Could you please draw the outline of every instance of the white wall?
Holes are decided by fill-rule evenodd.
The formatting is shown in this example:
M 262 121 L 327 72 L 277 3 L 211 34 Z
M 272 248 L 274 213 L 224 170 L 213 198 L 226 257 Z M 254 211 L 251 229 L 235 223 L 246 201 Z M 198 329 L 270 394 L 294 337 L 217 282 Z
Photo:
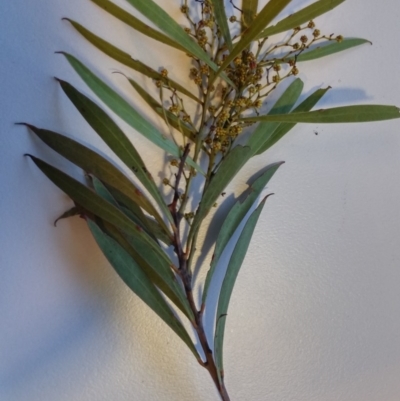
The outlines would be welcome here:
M 97 249 L 83 221 L 78 218 L 61 221 L 56 229 L 51 224 L 72 202 L 52 185 L 23 154 L 29 151 L 75 174 L 79 173 L 42 146 L 26 129 L 12 125 L 19 120 L 73 135 L 107 152 L 65 97 L 52 76 L 68 80 L 90 93 L 61 56 L 53 53 L 58 50 L 71 51 L 116 85 L 132 94 L 121 76 L 109 74 L 116 69 L 129 70 L 94 50 L 61 18 L 68 15 L 155 67 L 167 66 L 172 76 L 184 82 L 186 77 L 173 63 L 171 50 L 163 64 L 163 48 L 113 21 L 88 0 L 0 1 L 0 139 L 1 143 L 0 320 L 0 401 L 126 401 L 131 400 L 154 401 L 218 400 L 211 381 L 176 337 L 126 289 Z M 300 125 L 266 154 L 252 160 L 228 190 L 240 194 L 248 178 L 270 162 L 286 160 L 267 188 L 276 194 L 267 202 L 236 286 L 230 308 L 226 336 L 226 382 L 233 401 L 339 401 L 398 401 L 400 396 L 400 212 L 400 150 L 399 121 L 359 125 Z M 334 86 L 322 105 L 329 106 L 359 103 L 400 104 L 400 64 L 399 27 L 400 7 L 397 0 L 373 1 L 349 0 L 317 23 L 324 32 L 369 38 L 374 44 L 301 66 L 301 75 L 308 93 L 313 87 Z M 154 172 L 162 164 L 162 153 L 132 131 L 132 139 L 148 161 L 154 161 Z M 179 5 L 179 0 L 158 0 L 172 12 Z M 309 2 L 293 1 L 294 8 Z

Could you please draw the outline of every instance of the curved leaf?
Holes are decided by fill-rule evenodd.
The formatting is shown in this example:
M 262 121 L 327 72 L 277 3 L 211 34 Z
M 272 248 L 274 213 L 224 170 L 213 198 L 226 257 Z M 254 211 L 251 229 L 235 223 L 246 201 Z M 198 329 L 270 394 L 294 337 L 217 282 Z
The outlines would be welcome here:
M 90 0 L 94 3 L 109 13 L 134 29 L 147 36 L 158 41 L 167 45 L 175 48 L 182 51 L 186 50 L 176 42 L 167 36 L 145 24 L 142 21 L 110 1 L 108 0 Z
M 163 221 L 154 207 L 142 193 L 124 174 L 108 161 L 97 153 L 72 139 L 52 131 L 42 129 L 26 124 L 45 144 L 73 163 L 83 169 L 87 173 L 92 174 L 105 183 L 116 188 L 133 201 L 137 206 L 142 208 L 158 220 Z
M 309 61 L 312 60 L 328 56 L 332 54 L 347 50 L 354 47 L 367 43 L 371 44 L 371 42 L 367 40 L 358 38 L 346 38 L 339 42 L 327 42 L 329 43 L 317 47 L 304 50 L 296 59 L 299 62 Z M 290 58 L 286 59 L 290 61 Z
M 279 126 L 268 136 L 266 138 L 261 146 L 257 149 L 256 156 L 264 152 L 276 143 L 294 127 L 297 123 L 279 123 Z M 303 101 L 298 107 L 293 110 L 293 113 L 310 111 L 318 102 L 325 94 L 331 87 L 328 87 L 324 89 L 319 89 L 314 92 Z M 263 124 L 277 124 L 275 123 L 260 123 Z
M 212 6 L 213 4 L 215 18 L 219 28 L 225 41 L 225 43 L 230 51 L 232 50 L 232 41 L 226 15 L 225 8 L 224 0 L 211 0 Z
M 254 229 L 265 203 L 265 198 L 255 211 L 251 215 L 246 223 L 244 228 L 240 236 L 230 259 L 224 280 L 221 288 L 216 315 L 216 325 L 214 341 L 214 346 L 215 360 L 219 375 L 222 379 L 224 375 L 223 368 L 223 346 L 226 317 L 231 296 L 235 282 L 248 248 Z
M 97 243 L 104 254 L 117 273 L 129 288 L 147 304 L 182 340 L 190 349 L 197 359 L 200 359 L 195 347 L 187 332 L 182 325 L 146 274 L 124 248 L 116 241 L 107 235 L 92 221 L 88 219 L 88 225 Z
M 269 181 L 283 162 L 270 165 L 249 187 L 242 195 L 247 196 L 242 200 L 237 200 L 226 216 L 223 222 L 219 232 L 209 270 L 207 274 L 203 291 L 202 300 L 203 306 L 206 302 L 209 288 L 215 269 L 226 246 L 249 211 Z
M 184 303 L 186 298 L 171 269 L 173 264 L 166 254 L 160 247 L 144 230 L 129 219 L 124 213 L 87 187 L 63 172 L 41 160 L 31 155 L 29 155 L 34 162 L 45 175 L 56 185 L 76 202 L 86 210 L 106 221 L 123 231 L 127 239 L 136 252 L 143 257 L 154 270 L 154 271 Z M 192 313 L 188 305 L 188 314 Z
M 261 32 L 259 38 L 267 37 L 290 30 L 307 22 L 333 9 L 345 1 L 346 0 L 320 0 L 292 14 L 278 22 L 276 25 L 269 27 Z
M 293 81 L 283 93 L 274 105 L 269 114 L 280 114 L 289 113 L 292 109 L 299 98 L 305 84 L 298 78 Z M 280 124 L 276 122 L 261 122 L 252 133 L 247 142 L 246 145 L 252 149 L 252 156 L 259 153 L 260 150 L 278 128 Z
M 394 106 L 376 105 L 355 105 L 353 106 L 348 106 L 325 109 L 307 112 L 299 112 L 281 115 L 267 115 L 250 118 L 246 118 L 241 120 L 264 121 L 289 122 L 302 123 L 350 123 L 378 121 L 400 118 L 400 109 Z
M 155 200 L 169 221 L 173 224 L 173 219 L 169 210 L 151 175 L 148 171 L 142 159 L 134 146 L 119 127 L 99 106 L 68 83 L 59 79 L 59 82 L 64 92 L 85 119 L 94 130 L 127 167 L 133 172 Z M 160 223 L 168 233 L 169 231 L 168 227 L 161 222 Z
M 65 17 L 65 20 L 69 21 L 78 32 L 93 45 L 110 57 L 123 64 L 135 70 L 152 79 L 159 80 L 199 103 L 202 103 L 197 97 L 184 87 L 171 79 L 163 76 L 158 72 L 139 61 L 134 59 L 127 53 L 119 49 L 91 32 L 78 23 Z
M 162 149 L 178 158 L 181 156 L 181 151 L 178 146 L 163 135 L 135 109 L 124 99 L 95 75 L 77 59 L 67 53 L 63 53 L 71 65 L 84 81 L 101 100 L 114 112 L 127 123 L 149 140 Z M 191 158 L 187 158 L 187 163 L 201 173 L 206 174 Z

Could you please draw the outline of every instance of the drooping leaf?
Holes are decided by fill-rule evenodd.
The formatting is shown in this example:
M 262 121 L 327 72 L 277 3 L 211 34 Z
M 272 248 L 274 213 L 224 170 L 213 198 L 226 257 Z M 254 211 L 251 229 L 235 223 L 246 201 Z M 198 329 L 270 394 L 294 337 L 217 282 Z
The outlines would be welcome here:
M 149 37 L 167 45 L 175 48 L 182 51 L 186 50 L 176 42 L 167 36 L 160 32 L 143 23 L 142 21 L 123 9 L 119 7 L 115 4 L 108 0 L 90 0 L 96 4 L 109 13 L 134 29 Z
M 400 109 L 394 106 L 376 105 L 356 105 L 354 106 L 348 106 L 325 109 L 307 112 L 299 112 L 287 114 L 267 115 L 242 119 L 242 120 L 287 122 L 304 123 L 350 123 L 378 121 L 400 118 Z
M 154 99 L 151 95 L 132 79 L 128 78 L 128 80 L 133 88 L 134 88 L 146 103 L 162 118 L 167 121 L 166 123 L 182 133 L 184 135 L 192 140 L 195 140 L 194 134 L 195 130 L 176 116 L 176 115 L 162 107 L 162 105 Z
M 297 58 L 297 61 L 300 62 L 308 61 L 328 56 L 332 54 L 336 53 L 367 43 L 371 44 L 371 42 L 367 40 L 358 38 L 346 38 L 339 42 L 328 42 L 328 44 L 323 44 L 320 46 L 304 50 Z M 290 58 L 286 59 L 290 61 Z
M 267 37 L 290 30 L 307 22 L 333 9 L 345 1 L 346 0 L 320 0 L 294 13 L 283 19 L 276 24 L 267 28 L 261 32 L 259 38 L 263 38 Z
M 242 18 L 243 30 L 251 26 L 256 16 L 258 9 L 258 0 L 243 0 L 242 3 Z
M 29 155 L 34 162 L 39 168 L 49 179 L 83 208 L 120 229 L 124 234 L 131 245 L 149 264 L 159 276 L 180 299 L 184 300 L 185 296 L 174 275 L 171 270 L 173 263 L 161 248 L 144 230 L 129 219 L 124 213 L 87 187 L 63 172 L 43 161 L 31 155 Z M 189 315 L 191 310 L 188 310 Z
M 200 99 L 184 87 L 168 77 L 165 77 L 155 70 L 149 67 L 142 62 L 134 59 L 127 53 L 114 46 L 91 32 L 75 21 L 66 18 L 80 34 L 88 40 L 92 44 L 100 50 L 112 58 L 152 79 L 161 81 L 165 84 L 187 96 L 200 104 Z
M 162 149 L 174 156 L 179 158 L 181 154 L 180 148 L 173 142 L 163 135 L 135 109 L 124 99 L 94 74 L 76 58 L 67 53 L 63 53 L 71 65 L 84 81 L 99 98 L 115 113 L 133 128 Z M 189 156 L 186 161 L 191 166 L 204 175 L 205 173 Z
M 216 325 L 214 341 L 214 346 L 215 360 L 219 375 L 223 378 L 223 349 L 225 326 L 227 313 L 230 300 L 236 279 L 247 251 L 253 233 L 257 222 L 265 203 L 265 198 L 255 211 L 251 215 L 246 223 L 235 247 L 229 262 L 224 280 L 223 281 L 219 297 L 216 315 Z
M 207 215 L 225 188 L 240 170 L 251 155 L 251 149 L 248 147 L 244 147 L 239 145 L 231 150 L 223 161 L 213 177 L 211 178 L 210 183 L 205 191 L 191 226 L 191 232 L 193 233 Z
M 289 113 L 292 109 L 299 98 L 305 84 L 298 78 L 293 81 L 283 93 L 274 105 L 269 114 L 280 114 Z M 279 128 L 279 123 L 275 122 L 261 122 L 252 133 L 245 146 L 249 146 L 252 150 L 251 156 L 258 154 L 259 150 L 274 133 Z
M 277 142 L 293 128 L 297 123 L 279 123 L 279 126 L 269 135 L 258 149 L 256 155 L 263 153 Z M 309 96 L 297 107 L 293 111 L 293 113 L 300 112 L 306 112 L 311 110 L 325 94 L 331 87 L 328 87 L 324 89 L 319 89 L 315 91 Z M 262 124 L 277 124 L 275 123 L 259 123 Z
M 225 10 L 225 7 L 224 0 L 211 0 L 211 2 L 214 8 L 214 12 L 216 20 L 217 23 L 226 44 L 230 52 L 232 49 L 232 41 L 228 24 L 227 17 Z
M 269 181 L 278 169 L 283 163 L 281 162 L 270 165 L 249 187 L 242 195 L 241 197 L 245 196 L 245 198 L 236 202 L 226 216 L 219 231 L 212 260 L 206 278 L 203 291 L 202 300 L 203 306 L 206 302 L 209 288 L 215 269 L 226 246 L 249 211 Z
M 88 225 L 97 243 L 104 254 L 117 273 L 129 288 L 147 304 L 183 341 L 190 349 L 197 359 L 200 358 L 192 341 L 183 326 L 174 314 L 166 302 L 153 284 L 151 280 L 124 248 L 116 241 L 107 235 L 92 221 L 88 219 Z
M 155 200 L 169 221 L 173 224 L 173 219 L 169 210 L 152 177 L 145 165 L 137 150 L 119 127 L 99 106 L 68 83 L 59 79 L 61 87 L 70 100 L 93 129 L 128 168 L 132 170 L 139 180 L 144 186 Z
M 265 27 L 292 1 L 290 0 L 270 0 L 263 8 L 256 17 L 253 21 L 248 29 L 243 33 L 239 42 L 235 44 L 232 51 L 228 54 L 217 74 L 220 74 L 236 57 L 240 55 L 242 51 L 248 47 L 260 34 Z
M 174 19 L 157 4 L 152 0 L 127 0 L 129 3 L 171 38 L 184 48 L 186 52 L 196 57 L 205 63 L 214 71 L 218 71 L 219 67 L 212 61 L 208 55 L 183 29 Z M 232 83 L 228 78 L 223 75 L 220 76 L 232 84 Z
M 115 187 L 137 205 L 137 209 L 142 208 L 159 221 L 163 221 L 155 208 L 143 194 L 123 173 L 107 160 L 94 151 L 79 143 L 72 139 L 52 131 L 37 128 L 28 124 L 27 125 L 32 132 L 51 148 L 70 161 L 81 168 L 86 172 L 93 175 L 108 185 Z

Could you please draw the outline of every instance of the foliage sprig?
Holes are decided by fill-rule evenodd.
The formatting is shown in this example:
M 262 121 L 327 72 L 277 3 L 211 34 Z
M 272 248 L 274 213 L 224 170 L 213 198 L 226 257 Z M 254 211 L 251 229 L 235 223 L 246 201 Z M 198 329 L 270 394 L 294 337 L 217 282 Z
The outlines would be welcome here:
M 27 124 L 28 128 L 50 147 L 83 170 L 87 180 L 85 185 L 38 158 L 31 156 L 35 164 L 62 190 L 71 197 L 74 206 L 59 218 L 65 218 L 77 215 L 84 217 L 99 246 L 115 270 L 124 281 L 186 344 L 201 366 L 208 370 L 222 400 L 230 400 L 225 384 L 223 361 L 224 331 L 230 297 L 266 197 L 257 205 L 257 200 L 281 163 L 274 164 L 266 168 L 225 215 L 224 222 L 218 230 L 207 234 L 215 244 L 214 253 L 203 288 L 201 302 L 197 303 L 193 294 L 194 288 L 193 267 L 196 261 L 199 233 L 208 214 L 217 205 L 227 186 L 250 158 L 266 151 L 298 123 L 331 123 L 376 121 L 400 117 L 399 109 L 393 106 L 371 105 L 348 106 L 322 110 L 311 111 L 329 88 L 318 89 L 296 106 L 304 85 L 298 77 L 302 62 L 330 55 L 369 42 L 358 38 L 344 38 L 339 34 L 324 34 L 313 20 L 341 4 L 345 0 L 319 0 L 272 25 L 272 21 L 290 4 L 291 0 L 271 0 L 261 8 L 256 0 L 244 0 L 238 5 L 236 1 L 206 0 L 183 1 L 177 5 L 186 18 L 186 25 L 182 27 L 159 5 L 152 0 L 126 0 L 154 25 L 154 29 L 109 0 L 90 0 L 110 15 L 150 38 L 187 54 L 190 64 L 187 76 L 196 85 L 196 94 L 176 79 L 162 66 L 149 66 L 88 30 L 76 21 L 67 19 L 83 37 L 104 53 L 153 81 L 158 94 L 158 100 L 126 73 L 127 79 L 138 95 L 165 123 L 172 136 L 167 137 L 137 111 L 135 107 L 96 75 L 83 63 L 71 54 L 62 53 L 83 81 L 109 109 L 168 155 L 171 174 L 156 181 L 133 144 L 105 110 L 70 83 L 57 79 L 60 87 L 92 128 L 108 146 L 119 160 L 129 168 L 134 180 L 97 153 L 72 138 Z M 213 276 L 224 249 L 243 221 L 244 226 L 230 258 L 218 299 L 213 339 L 208 337 L 204 325 L 204 315 L 208 310 L 207 296 Z M 281 81 L 291 81 L 267 114 L 262 111 Z M 177 311 L 193 327 L 190 335 L 178 316 Z M 194 199 L 194 184 L 201 185 L 200 199 Z M 164 195 L 158 186 L 161 182 L 168 193 Z M 194 346 L 193 335 L 197 340 L 200 348 Z

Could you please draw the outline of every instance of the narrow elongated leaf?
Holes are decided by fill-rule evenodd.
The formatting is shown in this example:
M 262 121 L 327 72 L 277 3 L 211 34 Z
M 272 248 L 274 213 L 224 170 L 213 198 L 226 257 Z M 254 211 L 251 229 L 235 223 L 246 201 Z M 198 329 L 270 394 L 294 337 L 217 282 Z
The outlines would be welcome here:
M 298 78 L 291 83 L 271 109 L 269 115 L 289 113 L 292 109 L 299 98 L 305 84 Z M 252 150 L 252 156 L 258 154 L 259 150 L 274 133 L 279 128 L 279 123 L 275 122 L 261 122 L 255 129 L 247 141 L 246 146 L 249 146 Z
M 99 179 L 94 176 L 90 176 L 93 188 L 97 194 L 127 215 L 132 221 L 140 226 L 156 241 L 156 237 L 149 227 L 148 222 L 148 218 L 145 216 L 140 207 L 128 197 L 116 189 L 112 187 L 106 187 Z M 124 197 L 124 201 L 129 200 L 130 210 L 120 205 L 115 197 L 116 194 Z
M 181 150 L 177 145 L 163 135 L 135 109 L 124 99 L 94 74 L 76 58 L 66 53 L 63 53 L 71 65 L 84 81 L 99 98 L 114 112 L 127 123 L 149 140 L 167 152 L 178 158 L 181 156 Z M 187 163 L 201 173 L 206 174 L 191 158 L 187 158 Z
M 313 48 L 307 49 L 300 54 L 297 58 L 297 61 L 300 62 L 308 61 L 328 56 L 332 54 L 347 50 L 354 47 L 367 43 L 371 44 L 371 42 L 367 40 L 358 38 L 346 38 L 339 42 L 330 42 L 326 44 Z
M 27 125 L 43 142 L 67 159 L 81 168 L 86 172 L 94 175 L 108 185 L 115 187 L 129 198 L 136 204 L 138 209 L 142 208 L 159 221 L 163 221 L 154 207 L 138 188 L 119 170 L 108 161 L 97 153 L 72 139 L 57 133 L 47 130 L 37 128 L 31 125 Z
M 88 225 L 97 243 L 104 254 L 117 273 L 129 288 L 147 304 L 182 340 L 190 349 L 198 360 L 199 356 L 192 341 L 183 326 L 174 314 L 166 302 L 153 284 L 151 280 L 124 248 L 116 241 L 107 235 L 92 221 L 88 219 Z
M 345 1 L 346 0 L 320 0 L 292 14 L 278 22 L 276 25 L 269 27 L 261 32 L 259 38 L 263 38 L 267 37 L 290 30 L 307 22 L 333 9 Z
M 205 63 L 214 71 L 218 71 L 219 67 L 211 60 L 207 54 L 182 28 L 174 19 L 157 4 L 152 0 L 127 0 L 130 4 L 153 23 L 181 46 L 189 53 Z M 232 83 L 228 78 L 223 75 L 220 76 L 232 84 Z
M 162 105 L 158 102 L 146 91 L 132 79 L 129 78 L 128 80 L 133 88 L 135 89 L 142 98 L 159 116 L 165 120 L 167 124 L 173 127 L 187 137 L 193 140 L 195 140 L 194 134 L 195 130 L 177 117 L 176 115 L 162 107 Z
M 251 215 L 246 224 L 240 236 L 230 259 L 224 280 L 222 285 L 217 308 L 216 317 L 216 325 L 214 341 L 214 347 L 215 359 L 218 371 L 218 372 L 223 379 L 223 347 L 226 317 L 231 296 L 235 282 L 248 248 L 253 233 L 257 222 L 265 203 L 265 198 L 255 211 Z
M 170 38 L 162 33 L 156 30 L 145 24 L 139 19 L 135 17 L 131 14 L 108 0 L 90 0 L 96 4 L 109 13 L 134 29 L 147 36 L 158 41 L 167 45 L 175 48 L 182 51 L 185 51 L 185 49 L 175 41 Z
M 279 123 L 279 125 L 265 140 L 256 153 L 258 155 L 264 152 L 276 143 L 294 127 L 297 123 Z M 311 110 L 325 94 L 331 87 L 328 87 L 324 89 L 319 89 L 314 92 L 303 101 L 298 107 L 293 110 L 293 113 L 300 112 L 306 112 Z M 275 123 L 260 123 L 263 124 L 277 124 Z
M 86 210 L 106 221 L 123 231 L 132 247 L 143 257 L 159 276 L 182 301 L 186 299 L 182 289 L 179 285 L 171 269 L 173 264 L 166 254 L 160 247 L 144 230 L 129 219 L 124 213 L 87 187 L 61 171 L 41 160 L 33 156 L 29 155 L 34 162 L 45 175 L 56 185 L 76 202 Z M 188 305 L 188 313 L 190 316 L 190 310 Z
M 249 158 L 251 154 L 251 149 L 248 147 L 244 147 L 239 145 L 230 151 L 210 181 L 210 183 L 203 195 L 202 199 L 192 223 L 191 232 L 193 233 L 212 208 L 219 196 Z
M 144 273 L 146 274 L 153 284 L 163 292 L 190 320 L 193 315 L 188 315 L 187 310 L 187 306 L 183 304 L 179 298 L 161 278 L 154 272 L 154 268 L 151 267 L 144 258 L 137 253 L 135 249 L 131 247 L 129 243 L 122 233 L 114 226 L 108 223 L 103 220 L 97 219 L 97 223 L 105 233 L 111 237 L 122 247 L 123 247 L 139 266 Z
M 220 68 L 217 74 L 219 74 L 245 49 L 251 44 L 251 42 L 257 38 L 265 27 L 292 1 L 290 0 L 270 0 L 264 7 L 257 16 L 254 20 L 249 28 L 243 33 L 241 38 L 239 42 L 235 45 L 233 49 L 230 53 L 226 58 L 224 62 Z
M 251 26 L 256 16 L 258 9 L 258 0 L 243 0 L 242 3 L 242 10 L 243 30 Z
M 302 123 L 353 123 L 362 122 L 379 121 L 400 118 L 400 109 L 394 106 L 376 105 L 357 105 L 353 106 L 349 106 L 326 109 L 322 109 L 308 112 L 299 112 L 287 114 L 271 115 L 260 116 L 253 118 L 246 118 L 241 120 L 264 121 L 289 122 Z
M 95 177 L 93 175 L 92 180 L 94 189 L 99 195 L 117 207 L 133 221 L 143 227 L 149 235 L 155 239 L 159 239 L 168 245 L 172 245 L 172 239 L 153 218 L 145 216 L 140 208 L 138 208 L 136 203 L 132 202 L 129 198 L 113 187 L 107 187 Z
M 270 166 L 256 179 L 242 195 L 241 197 L 246 196 L 243 200 L 238 200 L 229 211 L 223 222 L 217 238 L 214 252 L 209 270 L 207 274 L 203 291 L 202 302 L 204 306 L 206 302 L 209 288 L 215 269 L 226 246 L 249 211 L 271 178 L 282 164 L 282 162 Z
M 232 50 L 232 41 L 228 24 L 225 8 L 224 0 L 211 0 L 211 2 L 214 8 L 214 12 L 217 23 L 220 30 L 224 39 L 225 43 L 230 51 Z
M 184 87 L 176 82 L 167 77 L 162 76 L 161 74 L 150 67 L 139 61 L 134 59 L 127 53 L 121 50 L 108 42 L 97 36 L 78 23 L 70 19 L 64 18 L 72 24 L 75 29 L 93 45 L 110 57 L 152 79 L 159 80 L 199 103 L 202 103 L 197 97 Z
M 150 194 L 155 200 L 170 222 L 173 223 L 173 219 L 168 208 L 153 179 L 136 149 L 120 128 L 99 106 L 68 83 L 59 79 L 61 87 L 70 100 L 93 129 L 129 169 L 131 169 Z M 166 231 L 169 232 L 168 228 L 160 222 Z
M 157 269 L 159 256 L 156 256 L 156 260 L 152 259 L 151 250 L 144 246 L 139 244 L 138 246 L 143 248 L 145 257 L 140 254 L 133 245 L 134 244 L 132 236 L 127 237 L 116 227 L 103 219 L 102 223 L 108 234 L 112 236 L 133 258 L 156 286 L 187 316 L 189 320 L 194 321 L 194 316 L 188 303 L 181 290 L 177 286 L 173 279 L 172 283 L 168 277 L 163 276 Z M 133 221 L 138 224 L 156 241 L 157 233 L 161 233 L 164 238 L 165 235 L 157 223 L 143 215 L 135 206 L 132 209 L 132 203 L 124 195 L 114 188 L 110 191 L 97 179 L 93 177 L 93 185 L 97 194 L 124 213 Z M 131 208 L 127 210 L 122 206 L 121 208 L 120 200 L 124 204 L 128 204 Z

